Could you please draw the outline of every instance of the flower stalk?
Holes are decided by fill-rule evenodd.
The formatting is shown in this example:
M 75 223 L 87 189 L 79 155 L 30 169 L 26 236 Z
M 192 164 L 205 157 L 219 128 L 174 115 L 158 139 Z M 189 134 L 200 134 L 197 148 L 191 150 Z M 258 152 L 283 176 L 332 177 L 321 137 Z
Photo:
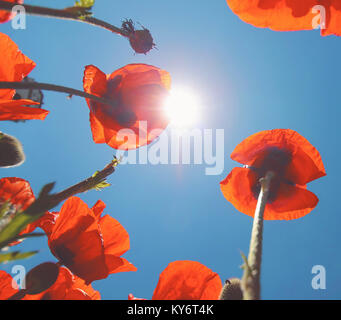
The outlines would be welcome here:
M 75 89 L 63 86 L 56 85 L 44 83 L 34 82 L 14 82 L 0 81 L 0 89 L 32 89 L 51 91 L 59 92 L 69 94 L 69 96 L 74 96 L 72 95 L 78 96 L 89 99 L 94 101 L 113 106 L 116 107 L 117 103 L 111 100 L 107 99 L 94 95 Z
M 82 16 L 82 14 L 76 10 L 60 9 L 55 9 L 37 6 L 34 6 L 25 4 L 21 4 L 27 14 L 42 16 L 53 18 L 58 18 L 68 20 L 70 20 L 87 23 L 95 26 L 100 27 L 117 34 L 125 37 L 129 37 L 129 35 L 126 31 L 122 29 L 112 25 L 106 22 L 92 17 Z M 4 1 L 0 1 L 0 9 L 11 12 L 14 5 L 12 3 Z
M 245 262 L 244 272 L 241 285 L 243 292 L 243 300 L 260 300 L 260 278 L 262 255 L 263 228 L 264 214 L 265 209 L 268 199 L 270 190 L 270 186 L 274 173 L 270 171 L 266 173 L 265 177 L 260 179 L 261 188 L 255 212 L 253 223 L 250 245 L 248 258 Z

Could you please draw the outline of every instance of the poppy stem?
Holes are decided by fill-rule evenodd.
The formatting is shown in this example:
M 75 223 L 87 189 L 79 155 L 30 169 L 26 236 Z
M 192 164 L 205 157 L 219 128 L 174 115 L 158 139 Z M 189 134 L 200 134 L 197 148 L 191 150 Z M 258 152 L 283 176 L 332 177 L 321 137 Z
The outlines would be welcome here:
M 14 82 L 0 81 L 0 89 L 33 89 L 51 91 L 66 93 L 71 96 L 73 95 L 78 96 L 89 99 L 105 104 L 114 106 L 118 105 L 114 101 L 93 95 L 79 90 L 67 87 L 56 85 L 44 83 L 32 82 Z
M 260 300 L 260 277 L 262 253 L 263 228 L 264 214 L 266 204 L 268 200 L 271 180 L 275 174 L 269 170 L 266 174 L 264 178 L 260 179 L 261 188 L 255 212 L 253 224 L 248 258 L 245 262 L 245 267 L 243 276 L 242 280 L 243 298 L 245 300 Z
M 119 160 L 115 157 L 103 170 L 97 172 L 87 179 L 58 193 L 52 194 L 50 193 L 55 183 L 46 184 L 42 189 L 37 199 L 23 212 L 19 211 L 19 214 L 14 217 L 0 232 L 0 249 L 8 245 L 15 240 L 23 229 L 30 223 L 32 223 L 44 215 L 44 213 L 52 209 L 63 201 L 74 195 L 88 191 L 92 189 L 100 189 L 102 183 L 104 187 L 109 186 L 105 179 L 114 172 Z
M 75 21 L 87 23 L 96 26 L 103 28 L 117 34 L 125 37 L 129 37 L 129 33 L 104 21 L 91 17 L 82 16 L 79 12 L 76 11 L 77 7 L 71 8 L 76 10 L 59 9 L 55 9 L 37 6 L 28 5 L 20 4 L 24 8 L 26 13 L 33 15 L 43 16 Z M 13 3 L 8 2 L 4 1 L 0 1 L 0 9 L 7 11 L 12 12 L 12 8 L 14 7 Z
M 115 157 L 115 159 L 108 164 L 103 170 L 97 172 L 93 175 L 85 180 L 82 181 L 60 192 L 53 195 L 54 202 L 55 201 L 59 203 L 65 200 L 74 195 L 85 192 L 94 188 L 100 183 L 104 181 L 110 175 L 115 171 L 115 167 L 117 166 L 118 162 Z

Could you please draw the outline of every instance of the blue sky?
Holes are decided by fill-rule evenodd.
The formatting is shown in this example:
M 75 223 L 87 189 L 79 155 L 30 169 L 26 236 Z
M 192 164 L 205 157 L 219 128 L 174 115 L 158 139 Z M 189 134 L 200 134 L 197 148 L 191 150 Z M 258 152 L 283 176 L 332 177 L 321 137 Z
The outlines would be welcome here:
M 108 205 L 105 212 L 118 220 L 129 232 L 132 247 L 125 257 L 138 267 L 138 272 L 115 274 L 104 280 L 94 282 L 92 286 L 100 291 L 103 299 L 126 299 L 130 292 L 138 297 L 151 298 L 159 276 L 168 263 L 177 260 L 193 260 L 201 262 L 219 274 L 222 279 L 242 276 L 240 250 L 247 253 L 253 219 L 239 212 L 221 195 L 219 183 L 237 164 L 228 158 L 235 146 L 251 134 L 264 130 L 278 128 L 289 128 L 297 131 L 309 140 L 320 152 L 328 175 L 308 185 L 321 201 L 313 212 L 297 221 L 265 221 L 262 273 L 262 298 L 267 299 L 339 299 L 341 295 L 340 211 L 339 180 L 340 135 L 339 131 L 341 90 L 340 83 L 341 62 L 339 56 L 341 46 L 339 37 L 321 37 L 318 31 L 289 32 L 281 33 L 255 28 L 243 22 L 231 12 L 224 0 L 210 1 L 188 1 L 130 0 L 122 1 L 98 0 L 93 10 L 95 17 L 119 26 L 123 18 L 132 18 L 151 30 L 158 48 L 147 55 L 135 55 L 126 40 L 107 31 L 81 23 L 28 16 L 26 30 L 13 30 L 10 23 L 0 25 L 0 31 L 9 35 L 26 55 L 36 62 L 37 66 L 31 75 L 35 80 L 81 89 L 84 65 L 93 64 L 108 73 L 129 63 L 145 63 L 154 65 L 170 72 L 174 86 L 186 86 L 199 93 L 203 108 L 198 128 L 225 129 L 225 168 L 223 174 L 216 176 L 205 176 L 204 165 L 121 165 L 109 179 L 113 186 L 100 192 L 89 192 L 80 196 L 90 207 L 100 198 Z M 45 92 L 45 106 L 50 112 L 46 120 L 21 123 L 1 122 L 1 130 L 14 135 L 22 141 L 28 159 L 22 166 L 1 171 L 1 176 L 15 176 L 27 179 L 36 194 L 46 182 L 57 181 L 56 190 L 61 190 L 87 177 L 107 163 L 115 152 L 108 145 L 93 144 L 88 118 L 88 107 L 83 99 L 76 97 L 69 101 L 64 94 Z M 28 269 L 44 261 L 55 261 L 48 248 L 46 238 L 26 241 L 16 248 L 24 250 L 40 248 L 39 254 L 21 263 Z M 315 265 L 324 265 L 327 273 L 327 290 L 313 290 L 311 269 Z M 28 0 L 29 4 L 62 8 L 74 4 L 71 0 L 46 1 Z M 14 264 L 1 265 L 9 273 Z

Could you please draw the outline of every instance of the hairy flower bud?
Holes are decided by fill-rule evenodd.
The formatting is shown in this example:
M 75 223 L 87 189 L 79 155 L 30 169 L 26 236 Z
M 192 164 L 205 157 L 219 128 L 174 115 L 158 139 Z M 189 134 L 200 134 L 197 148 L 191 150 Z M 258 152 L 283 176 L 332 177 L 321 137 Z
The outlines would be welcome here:
M 22 164 L 25 160 L 25 154 L 24 154 L 22 145 L 19 140 L 14 137 L 0 132 L 0 167 L 9 167 L 16 166 Z
M 241 283 L 240 279 L 236 278 L 232 278 L 228 280 L 226 280 L 225 285 L 224 285 L 220 294 L 219 300 L 243 300 L 243 293 L 241 287 Z
M 56 281 L 58 277 L 59 273 L 59 266 L 56 264 L 51 262 L 47 262 L 39 265 L 29 271 L 26 276 L 26 288 L 25 293 L 31 295 L 38 294 L 50 288 Z
M 122 24 L 122 30 L 127 33 L 129 40 L 131 46 L 137 54 L 138 53 L 145 54 L 155 47 L 152 36 L 149 30 L 143 27 L 142 28 L 144 29 L 140 30 L 136 30 L 134 24 L 132 20 L 125 20 Z

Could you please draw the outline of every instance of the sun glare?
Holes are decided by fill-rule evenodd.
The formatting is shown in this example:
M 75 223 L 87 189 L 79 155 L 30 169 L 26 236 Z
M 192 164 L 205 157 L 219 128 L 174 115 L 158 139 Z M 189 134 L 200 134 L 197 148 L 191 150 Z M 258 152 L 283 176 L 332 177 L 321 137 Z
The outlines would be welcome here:
M 199 110 L 200 108 L 198 99 L 196 95 L 188 89 L 182 88 L 176 88 L 171 90 L 169 95 L 165 103 L 165 110 L 170 120 L 170 124 L 177 127 L 184 127 L 192 125 L 198 121 L 199 117 Z

